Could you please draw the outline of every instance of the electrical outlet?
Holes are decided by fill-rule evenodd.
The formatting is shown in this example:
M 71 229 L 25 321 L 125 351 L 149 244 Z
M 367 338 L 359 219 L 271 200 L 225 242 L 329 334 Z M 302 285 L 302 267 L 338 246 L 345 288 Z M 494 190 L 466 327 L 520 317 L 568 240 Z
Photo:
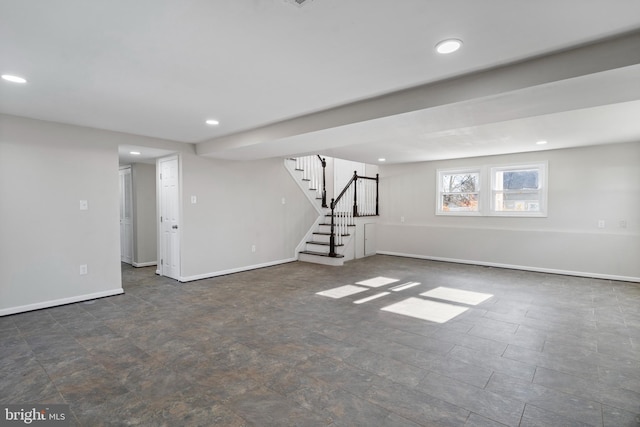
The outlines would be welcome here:
M 625 220 L 621 220 L 619 223 L 620 228 L 624 228 L 623 229 L 627 228 L 627 221 Z
M 283 197 L 281 200 L 282 205 L 285 205 L 286 203 L 286 199 Z
M 255 253 L 256 251 L 256 245 L 252 245 L 251 249 L 252 253 Z
M 79 204 L 80 210 L 88 210 L 88 201 L 86 200 L 80 200 Z
M 400 217 L 400 222 L 403 223 L 405 222 L 405 217 L 403 216 Z
M 88 266 L 85 264 L 81 265 L 80 264 L 79 271 L 80 275 L 84 275 L 88 274 Z
M 603 220 L 598 220 L 598 225 L 597 223 L 598 228 L 603 229 L 605 228 L 605 221 Z

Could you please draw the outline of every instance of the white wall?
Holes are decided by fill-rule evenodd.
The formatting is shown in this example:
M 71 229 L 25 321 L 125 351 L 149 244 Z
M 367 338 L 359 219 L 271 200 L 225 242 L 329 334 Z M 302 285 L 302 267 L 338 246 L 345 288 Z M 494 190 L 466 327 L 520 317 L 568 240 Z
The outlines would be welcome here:
M 156 225 L 157 221 L 156 208 L 156 170 L 155 165 L 142 163 L 133 163 L 132 168 L 133 200 L 134 251 L 133 254 L 133 266 L 142 266 L 155 265 L 157 256 L 157 229 Z
M 510 155 L 397 165 L 380 166 L 381 217 L 377 227 L 377 252 L 518 268 L 640 281 L 640 143 L 628 143 Z M 548 218 L 454 217 L 435 215 L 436 169 L 540 161 L 549 161 Z M 597 229 L 598 220 L 605 220 L 606 228 Z M 626 228 L 620 227 L 620 221 L 626 221 Z M 405 223 L 399 222 L 404 215 Z
M 120 269 L 118 158 L 117 150 L 103 132 L 0 115 L 0 315 L 97 297 L 122 293 Z M 79 210 L 79 200 L 88 200 L 88 211 Z M 88 265 L 88 274 L 81 276 L 79 270 L 81 264 Z
M 295 260 L 295 248 L 317 218 L 316 210 L 300 190 L 280 159 L 240 162 L 219 160 L 191 155 L 183 155 L 181 163 L 182 169 L 182 199 L 181 276 L 186 281 L 239 270 Z M 190 203 L 192 195 L 197 197 L 197 204 Z M 252 245 L 256 245 L 256 252 L 251 251 Z
M 195 151 L 193 145 L 157 139 L 4 115 L 0 115 L 0 315 L 4 315 L 122 293 L 119 236 L 119 213 L 118 148 L 120 144 L 152 147 L 191 153 Z M 87 200 L 89 209 L 85 212 L 79 209 L 80 200 Z M 81 263 L 88 265 L 88 274 L 80 276 L 79 271 Z

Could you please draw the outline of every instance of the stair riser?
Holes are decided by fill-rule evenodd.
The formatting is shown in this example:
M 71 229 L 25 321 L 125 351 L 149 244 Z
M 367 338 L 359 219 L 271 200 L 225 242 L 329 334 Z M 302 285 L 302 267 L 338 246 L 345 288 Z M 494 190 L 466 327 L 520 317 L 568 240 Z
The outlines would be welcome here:
M 322 234 L 315 234 L 314 232 L 312 240 L 316 242 L 329 243 L 330 243 L 330 235 Z M 342 236 L 343 242 L 347 239 L 347 236 Z M 337 241 L 338 237 L 336 237 Z
M 344 265 L 344 258 L 334 258 L 319 256 L 310 255 L 301 253 L 298 259 L 301 261 L 334 266 L 340 266 Z
M 318 234 L 314 234 L 312 239 L 314 242 L 329 243 L 330 243 L 330 235 Z M 344 245 L 349 238 L 348 234 L 347 236 L 342 236 L 342 242 Z M 339 237 L 337 236 L 336 235 L 335 240 L 336 244 L 340 244 Z
M 310 243 L 306 243 L 306 250 L 311 251 L 313 251 L 325 253 L 329 253 L 330 249 L 328 245 L 319 245 Z M 340 254 L 344 254 L 344 246 L 336 246 L 336 253 Z
M 319 232 L 326 233 L 330 233 L 331 231 L 331 227 L 330 225 L 320 224 L 317 231 Z M 348 228 L 347 226 L 347 233 L 354 229 L 353 226 L 349 226 Z M 337 227 L 333 227 L 336 229 L 333 231 L 337 232 Z

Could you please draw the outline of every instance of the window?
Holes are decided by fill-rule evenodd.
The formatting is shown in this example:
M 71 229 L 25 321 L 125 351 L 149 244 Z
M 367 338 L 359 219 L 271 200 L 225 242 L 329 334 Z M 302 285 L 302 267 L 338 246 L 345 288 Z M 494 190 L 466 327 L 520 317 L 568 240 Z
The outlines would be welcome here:
M 547 206 L 547 162 L 519 165 L 485 166 L 466 169 L 449 169 L 437 171 L 437 202 L 436 215 L 512 216 L 539 217 L 546 216 Z
M 519 216 L 546 216 L 546 164 L 540 164 L 513 166 L 495 167 L 491 168 L 491 215 Z
M 440 170 L 438 173 L 438 214 L 452 214 L 456 215 L 473 214 L 478 214 L 480 211 L 480 170 L 464 170 L 448 171 Z

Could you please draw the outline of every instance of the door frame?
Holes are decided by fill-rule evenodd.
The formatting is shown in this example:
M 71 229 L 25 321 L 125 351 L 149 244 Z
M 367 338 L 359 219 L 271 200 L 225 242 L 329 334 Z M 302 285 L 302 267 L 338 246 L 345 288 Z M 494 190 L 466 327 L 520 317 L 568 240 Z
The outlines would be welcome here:
M 182 160 L 180 154 L 175 154 L 169 156 L 161 157 L 156 159 L 156 164 L 157 216 L 156 220 L 157 226 L 157 242 L 158 260 L 156 274 L 163 276 L 170 277 L 176 280 L 180 280 L 181 276 L 181 269 L 182 215 Z M 163 221 L 162 221 L 164 196 L 162 188 L 162 163 L 166 161 L 172 161 L 176 159 L 178 170 L 177 176 L 178 184 L 177 182 L 178 224 L 177 251 L 178 255 L 177 270 L 177 274 L 174 274 L 175 277 L 165 274 L 163 261 L 166 259 L 165 252 L 165 238 L 163 230 Z
M 134 259 L 134 222 L 133 189 L 133 174 L 131 165 L 119 166 L 119 184 L 120 192 L 119 196 L 120 202 L 120 242 L 121 262 L 124 262 L 133 265 Z M 130 253 L 130 259 L 128 262 L 123 259 L 123 243 L 127 243 L 122 241 L 123 237 L 122 229 L 123 209 L 123 203 L 129 204 L 130 222 L 130 230 L 128 244 Z M 128 197 L 126 197 L 127 191 L 123 191 L 127 181 L 123 181 L 123 174 L 127 174 L 128 173 L 130 177 L 128 181 Z

